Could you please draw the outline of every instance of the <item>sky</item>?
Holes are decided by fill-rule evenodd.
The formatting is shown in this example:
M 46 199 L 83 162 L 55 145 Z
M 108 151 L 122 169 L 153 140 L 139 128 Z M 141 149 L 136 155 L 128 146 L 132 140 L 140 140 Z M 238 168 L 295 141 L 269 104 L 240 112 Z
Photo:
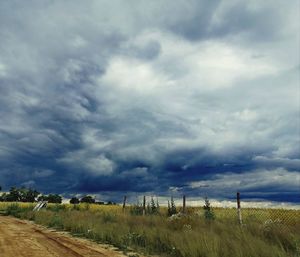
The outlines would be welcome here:
M 300 203 L 300 82 L 299 1 L 261 0 L 242 1 L 234 0 L 167 0 L 157 1 L 135 0 L 128 1 L 32 0 L 0 0 L 0 184 L 5 191 L 12 186 L 33 187 L 45 193 L 59 193 L 65 196 L 91 194 L 101 199 L 119 201 L 123 195 L 140 195 L 179 196 L 184 194 L 194 198 L 207 196 L 221 201 L 233 199 L 238 190 L 244 199 L 280 202 Z

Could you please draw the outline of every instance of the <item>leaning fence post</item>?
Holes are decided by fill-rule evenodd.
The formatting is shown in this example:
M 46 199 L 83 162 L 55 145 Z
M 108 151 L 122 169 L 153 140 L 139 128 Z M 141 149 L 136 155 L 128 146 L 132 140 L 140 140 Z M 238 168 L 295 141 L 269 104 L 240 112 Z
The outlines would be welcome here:
M 187 196 L 183 195 L 183 207 L 182 212 L 185 213 L 186 209 L 186 197 Z
M 242 216 L 241 211 L 240 198 L 240 194 L 241 193 L 237 192 L 237 205 L 238 219 L 240 224 L 242 224 Z
M 123 212 L 125 212 L 126 202 L 127 197 L 125 194 L 123 201 Z
M 146 209 L 146 196 L 144 196 L 143 199 L 143 215 L 145 215 Z

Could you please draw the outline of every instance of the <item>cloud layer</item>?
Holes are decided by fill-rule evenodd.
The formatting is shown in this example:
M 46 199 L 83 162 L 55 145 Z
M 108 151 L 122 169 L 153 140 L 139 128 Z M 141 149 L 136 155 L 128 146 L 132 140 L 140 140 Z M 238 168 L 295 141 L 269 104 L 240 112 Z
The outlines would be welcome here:
M 14 0 L 0 2 L 0 184 L 7 189 L 13 185 L 31 185 L 45 192 L 101 194 L 105 198 L 116 198 L 125 193 L 148 193 L 162 195 L 185 193 L 194 196 L 209 195 L 217 199 L 230 199 L 238 189 L 250 198 L 294 202 L 299 202 L 300 137 L 299 40 L 299 3 L 295 1 L 247 1 L 164 1 L 160 2 L 138 1 L 90 1 L 86 3 L 79 1 L 20 1 Z

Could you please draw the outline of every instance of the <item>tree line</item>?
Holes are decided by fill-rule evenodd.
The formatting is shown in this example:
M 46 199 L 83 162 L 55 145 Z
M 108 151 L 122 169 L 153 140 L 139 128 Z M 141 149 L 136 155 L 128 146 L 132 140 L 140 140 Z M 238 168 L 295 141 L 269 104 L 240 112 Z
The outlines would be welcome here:
M 49 203 L 55 203 L 59 204 L 62 203 L 62 198 L 63 197 L 58 194 L 47 194 L 49 195 L 42 194 L 38 191 L 34 189 L 30 188 L 22 187 L 19 188 L 15 187 L 11 187 L 8 193 L 4 193 L 0 194 L 0 202 L 27 202 L 46 201 Z M 70 201 L 71 204 L 88 203 L 104 204 L 104 202 L 96 202 L 95 198 L 91 197 L 93 196 L 86 195 L 81 198 L 80 199 L 76 197 L 72 197 Z M 109 204 L 114 204 L 116 203 L 110 202 L 106 203 Z M 0 185 L 0 192 L 2 188 Z
M 23 187 L 19 188 L 15 187 L 11 187 L 8 193 L 2 193 L 0 196 L 0 202 L 30 202 L 43 201 L 47 201 L 50 203 L 60 203 L 62 202 L 62 198 L 60 195 L 56 194 L 43 195 L 38 191 L 34 189 L 30 188 Z

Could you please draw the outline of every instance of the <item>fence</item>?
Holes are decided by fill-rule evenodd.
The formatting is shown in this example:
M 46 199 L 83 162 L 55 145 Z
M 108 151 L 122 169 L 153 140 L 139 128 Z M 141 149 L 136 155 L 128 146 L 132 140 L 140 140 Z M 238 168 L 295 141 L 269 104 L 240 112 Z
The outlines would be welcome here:
M 300 209 L 286 208 L 280 208 L 280 206 L 274 206 L 271 208 L 267 206 L 253 207 L 254 203 L 241 200 L 241 194 L 237 191 L 235 205 L 232 200 L 227 207 L 214 206 L 214 202 L 212 202 L 210 207 L 216 219 L 223 221 L 233 222 L 237 222 L 243 225 L 254 222 L 264 224 L 285 224 L 294 225 L 300 223 Z M 145 196 L 139 197 L 138 196 L 130 197 L 125 196 L 123 200 L 123 211 L 126 212 L 136 208 L 137 213 L 143 215 L 147 215 L 149 207 L 153 207 L 153 203 L 161 208 L 163 212 L 167 212 L 167 209 L 171 207 L 171 203 L 173 200 L 177 213 L 186 214 L 197 214 L 200 216 L 204 216 L 205 210 L 204 206 L 205 204 L 204 198 L 201 198 L 202 206 L 199 199 L 196 203 L 194 199 L 191 202 L 184 194 L 181 199 L 172 200 L 172 196 L 168 201 L 165 197 L 162 201 L 159 201 L 160 197 Z

